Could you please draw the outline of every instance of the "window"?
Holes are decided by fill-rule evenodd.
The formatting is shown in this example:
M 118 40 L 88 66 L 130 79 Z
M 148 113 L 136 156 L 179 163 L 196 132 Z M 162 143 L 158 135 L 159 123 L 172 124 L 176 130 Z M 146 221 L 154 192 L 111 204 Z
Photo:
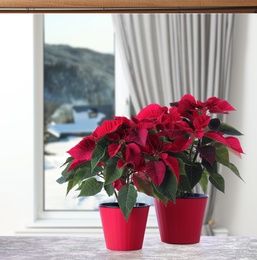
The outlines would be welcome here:
M 50 15 L 44 15 L 44 168 L 44 210 L 96 210 L 100 201 L 109 201 L 114 199 L 108 197 L 103 190 L 102 193 L 92 197 L 83 197 L 77 198 L 78 192 L 72 191 L 65 197 L 67 184 L 57 185 L 56 179 L 60 177 L 61 170 L 60 167 L 64 162 L 68 156 L 67 151 L 82 139 L 82 137 L 90 134 L 103 120 L 112 118 L 115 113 L 114 109 L 115 89 L 114 35 L 111 15 L 92 15 L 88 14 L 72 15 Z
M 36 124 L 41 125 L 44 131 L 36 133 L 38 139 L 44 137 L 44 141 L 37 148 L 38 158 L 36 171 L 40 173 L 37 178 L 38 209 L 38 219 L 55 220 L 65 219 L 66 222 L 54 222 L 53 226 L 100 226 L 97 209 L 99 201 L 104 199 L 111 199 L 101 193 L 98 197 L 91 197 L 78 199 L 75 192 L 71 191 L 69 196 L 65 199 L 66 185 L 60 185 L 55 181 L 60 175 L 60 166 L 65 160 L 67 156 L 65 152 L 79 141 L 86 133 L 81 123 L 87 118 L 92 126 L 88 131 L 92 131 L 100 122 L 113 114 L 129 116 L 129 93 L 121 69 L 119 53 L 115 45 L 115 39 L 113 31 L 111 15 L 99 15 L 105 25 L 109 23 L 109 36 L 104 35 L 104 39 L 99 38 L 100 31 L 97 35 L 96 30 L 102 30 L 106 33 L 107 29 L 95 22 L 96 15 L 83 14 L 69 15 L 35 15 L 35 22 L 36 100 L 37 115 L 44 115 L 41 119 L 37 118 Z M 81 94 L 81 89 L 76 85 L 79 80 L 83 85 L 87 84 L 84 74 L 83 65 L 79 65 L 77 61 L 82 56 L 95 54 L 94 59 L 101 61 L 91 66 L 108 65 L 111 72 L 115 65 L 112 78 L 109 74 L 107 78 L 98 77 L 99 82 L 95 79 L 91 81 L 88 88 L 83 88 L 86 95 Z M 79 30 L 79 26 L 74 25 L 74 21 L 84 25 L 89 25 L 89 31 L 95 26 L 93 33 L 97 38 L 97 43 L 103 43 L 103 47 L 107 47 L 109 41 L 109 49 L 101 49 L 94 42 L 92 47 L 79 45 L 79 40 L 73 35 L 67 37 L 69 30 L 76 30 L 76 34 L 92 41 L 92 37 L 85 27 Z M 105 81 L 109 81 L 109 85 L 104 87 L 100 92 L 97 83 L 102 81 L 105 85 Z M 99 76 L 99 71 L 89 71 L 90 75 L 94 73 Z M 60 39 L 56 40 L 57 32 L 53 30 L 55 26 Z M 104 57 L 109 61 L 101 64 Z M 65 27 L 64 33 L 58 26 Z M 63 78 L 67 75 L 71 75 L 70 79 Z M 68 42 L 65 38 L 76 40 Z M 68 57 L 68 61 L 64 61 L 64 56 Z M 78 219 L 83 220 L 78 223 Z M 42 188 L 42 179 L 44 184 Z M 109 87 L 108 92 L 105 90 Z

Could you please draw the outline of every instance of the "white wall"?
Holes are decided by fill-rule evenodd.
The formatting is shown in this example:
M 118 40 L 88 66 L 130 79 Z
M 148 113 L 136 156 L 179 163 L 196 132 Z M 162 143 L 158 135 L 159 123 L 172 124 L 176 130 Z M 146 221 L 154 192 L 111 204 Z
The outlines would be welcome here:
M 238 111 L 232 112 L 229 118 L 229 123 L 237 127 L 244 135 L 241 139 L 241 143 L 245 153 L 240 160 L 233 158 L 233 162 L 237 165 L 245 182 L 241 181 L 230 172 L 226 173 L 226 195 L 219 193 L 214 214 L 214 218 L 216 222 L 216 226 L 220 228 L 224 227 L 228 229 L 230 235 L 257 235 L 257 158 L 256 154 L 257 148 L 257 137 L 256 139 L 257 123 L 256 109 L 257 101 L 257 15 L 237 15 L 236 20 L 236 25 L 232 74 L 232 88 L 229 101 Z
M 28 213 L 31 209 L 33 201 L 33 118 L 33 37 L 32 15 L 22 14 L 18 15 L 10 14 L 0 14 L 0 114 L 0 214 L 0 235 L 11 233 L 28 220 Z
M 33 166 L 34 161 L 33 124 L 34 113 L 33 107 L 33 17 L 29 14 L 0 14 L 0 109 L 1 113 L 0 124 L 0 235 L 13 233 L 28 222 L 31 216 L 34 201 L 33 194 L 34 175 Z M 241 160 L 234 159 L 246 183 L 244 183 L 230 173 L 226 174 L 226 195 L 219 193 L 214 214 L 217 227 L 226 227 L 231 235 L 257 235 L 257 167 L 255 155 L 257 145 L 255 111 L 257 88 L 257 15 L 249 16 L 238 15 L 235 45 L 236 52 L 234 57 L 233 66 L 232 89 L 229 101 L 238 111 L 230 114 L 229 122 L 243 132 L 242 145 L 246 153 Z

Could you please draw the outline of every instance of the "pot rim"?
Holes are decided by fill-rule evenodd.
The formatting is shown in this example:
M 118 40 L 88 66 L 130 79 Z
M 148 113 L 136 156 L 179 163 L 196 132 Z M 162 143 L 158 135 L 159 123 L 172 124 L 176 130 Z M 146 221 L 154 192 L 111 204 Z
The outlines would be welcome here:
M 180 197 L 176 198 L 176 200 L 179 199 L 199 199 L 208 198 L 209 196 L 208 194 L 198 193 L 188 193 L 184 196 L 186 197 Z
M 117 202 L 107 202 L 105 203 L 101 203 L 100 202 L 99 207 L 108 208 L 120 208 Z M 134 206 L 133 208 L 137 208 L 150 207 L 151 205 L 147 203 L 143 203 L 137 202 Z

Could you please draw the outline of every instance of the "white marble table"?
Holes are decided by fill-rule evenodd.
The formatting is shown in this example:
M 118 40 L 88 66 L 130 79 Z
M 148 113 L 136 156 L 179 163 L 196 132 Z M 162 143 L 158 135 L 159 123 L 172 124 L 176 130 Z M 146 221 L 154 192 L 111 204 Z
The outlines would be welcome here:
M 230 259 L 253 260 L 257 259 L 257 237 L 202 237 L 200 243 L 191 245 L 174 245 L 162 243 L 158 237 L 145 237 L 143 248 L 141 250 L 125 252 L 121 251 L 111 251 L 106 249 L 104 240 L 100 238 L 78 237 L 32 236 L 0 236 L 0 260 L 6 260 L 10 259 L 15 260 L 39 260 L 44 259 L 49 260 L 53 259 L 58 260 L 64 260 L 68 259 L 77 260 L 84 259 L 82 260 L 92 259 L 97 260 L 106 259 L 110 260 L 125 259 L 132 259 L 136 260 L 143 259 L 150 259 L 162 260 L 166 259 L 183 260 L 203 260 L 210 259 L 217 260 Z

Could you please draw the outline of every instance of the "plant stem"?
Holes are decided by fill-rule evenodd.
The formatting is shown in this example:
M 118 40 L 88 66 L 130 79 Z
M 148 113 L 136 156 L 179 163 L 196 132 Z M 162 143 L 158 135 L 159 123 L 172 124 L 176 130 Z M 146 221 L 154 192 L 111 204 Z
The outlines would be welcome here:
M 114 194 L 117 202 L 118 202 L 118 195 L 115 189 L 114 190 Z
M 196 160 L 198 155 L 198 151 L 196 149 L 196 151 L 193 161 L 194 163 Z M 196 146 L 200 147 L 201 143 L 199 138 L 198 143 L 198 145 Z
M 193 161 L 194 162 L 195 162 L 197 158 L 198 154 L 197 150 L 194 156 Z
M 193 144 L 192 144 L 190 149 L 189 156 L 189 160 L 191 161 L 193 149 Z

